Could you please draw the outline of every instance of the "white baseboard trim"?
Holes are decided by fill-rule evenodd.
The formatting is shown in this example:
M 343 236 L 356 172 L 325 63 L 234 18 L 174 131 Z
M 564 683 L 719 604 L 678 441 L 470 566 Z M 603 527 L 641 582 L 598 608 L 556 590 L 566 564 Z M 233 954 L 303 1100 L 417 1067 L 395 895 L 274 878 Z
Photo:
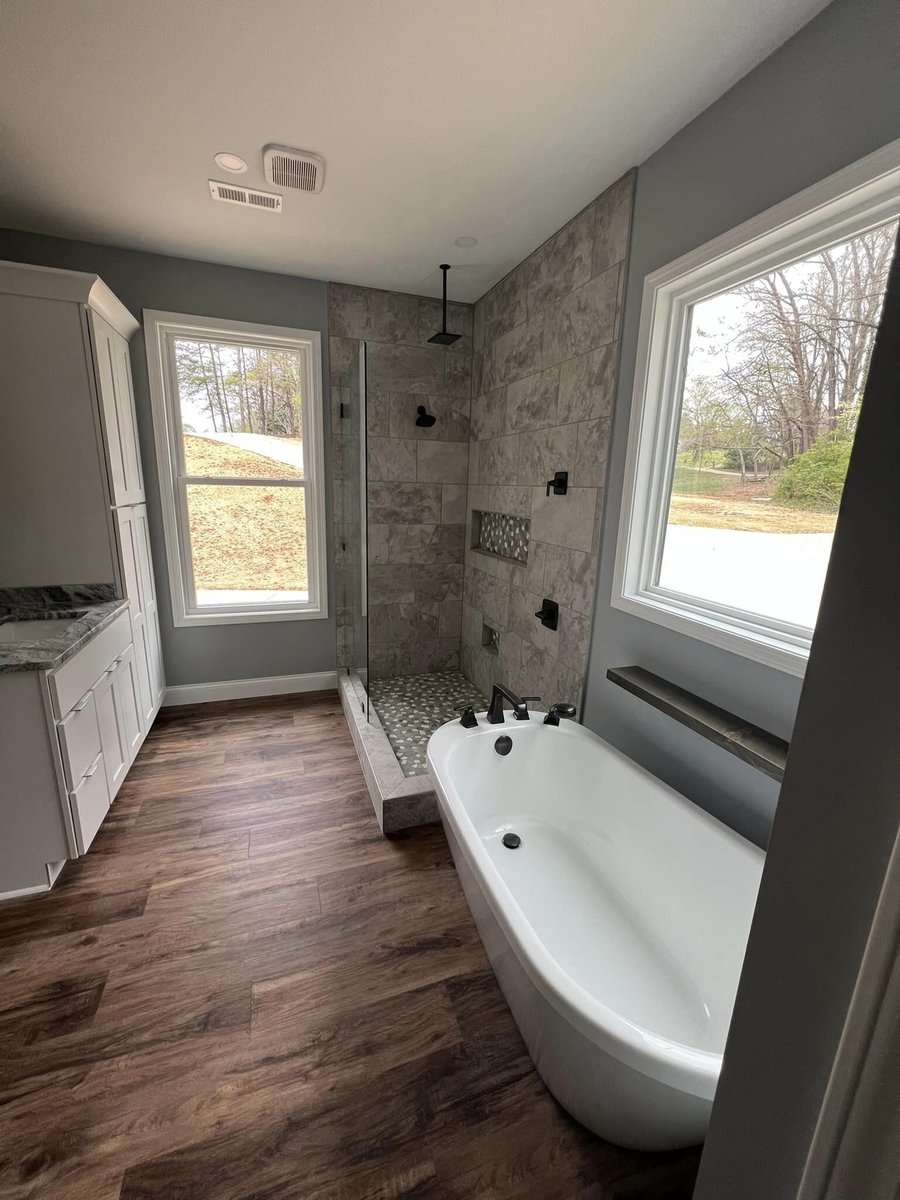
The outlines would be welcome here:
M 14 889 L 0 893 L 0 901 L 12 900 L 45 893 L 51 891 L 51 886 L 48 882 L 44 884 L 17 889 Z
M 333 689 L 337 688 L 337 675 L 335 671 L 322 672 L 222 681 L 199 684 L 168 686 L 162 703 L 164 707 L 212 702 L 226 700 L 291 694 Z

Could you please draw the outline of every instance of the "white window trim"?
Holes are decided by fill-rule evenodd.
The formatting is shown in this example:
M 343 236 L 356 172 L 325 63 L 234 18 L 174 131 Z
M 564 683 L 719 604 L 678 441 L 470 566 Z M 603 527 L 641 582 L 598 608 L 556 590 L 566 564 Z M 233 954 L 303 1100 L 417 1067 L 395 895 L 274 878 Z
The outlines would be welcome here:
M 145 339 L 173 621 L 176 627 L 328 618 L 324 456 L 324 412 L 322 394 L 321 335 L 317 332 L 145 309 L 144 314 Z M 301 359 L 301 408 L 307 536 L 308 602 L 270 605 L 197 606 L 195 598 L 185 499 L 178 484 L 181 422 L 172 343 L 177 337 L 202 338 L 297 351 Z M 260 481 L 227 479 L 228 484 L 256 483 Z
M 678 434 L 679 396 L 688 350 L 690 306 L 752 278 L 900 216 L 900 139 L 647 276 L 644 283 L 624 487 L 611 600 L 613 607 L 797 676 L 804 675 L 813 631 L 663 588 L 651 582 L 658 577 L 669 501 L 670 476 Z

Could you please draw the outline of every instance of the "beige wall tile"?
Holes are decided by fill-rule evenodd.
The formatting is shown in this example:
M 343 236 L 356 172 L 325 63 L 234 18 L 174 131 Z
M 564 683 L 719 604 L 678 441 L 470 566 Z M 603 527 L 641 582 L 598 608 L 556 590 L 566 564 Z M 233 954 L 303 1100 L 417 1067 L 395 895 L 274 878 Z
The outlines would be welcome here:
M 430 482 L 466 484 L 468 471 L 469 442 L 430 442 L 420 441 L 413 444 L 417 447 L 417 479 L 421 482 Z

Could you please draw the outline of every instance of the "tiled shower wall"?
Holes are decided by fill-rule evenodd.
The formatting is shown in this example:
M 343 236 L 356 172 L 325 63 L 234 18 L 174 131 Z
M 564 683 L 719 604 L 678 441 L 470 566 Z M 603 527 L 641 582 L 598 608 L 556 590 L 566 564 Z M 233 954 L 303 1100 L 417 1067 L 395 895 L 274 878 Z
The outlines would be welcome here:
M 469 460 L 462 652 L 462 671 L 487 695 L 493 682 L 503 682 L 522 695 L 540 694 L 546 703 L 563 700 L 580 704 L 588 650 L 611 415 L 616 382 L 617 352 L 633 191 L 632 173 L 612 186 L 518 266 L 479 301 L 475 308 L 473 394 Z M 523 565 L 471 548 L 471 514 L 473 509 L 530 518 L 528 561 Z M 559 603 L 559 628 L 551 632 L 534 616 L 544 596 Z M 568 471 L 569 492 L 566 496 L 546 495 L 546 482 L 559 470 Z M 486 645 L 486 626 L 500 634 L 496 652 Z
M 437 300 L 333 283 L 329 285 L 330 377 L 337 384 L 363 339 L 367 343 L 368 593 L 369 674 L 371 679 L 459 668 L 472 360 L 472 308 L 466 305 L 449 305 L 449 329 L 464 336 L 450 348 L 428 345 L 428 338 L 440 327 L 441 307 Z M 348 611 L 341 594 L 342 563 L 338 559 L 338 663 L 347 666 Z M 348 452 L 338 433 L 334 446 L 336 480 L 345 477 L 357 464 L 341 459 Z M 416 408 L 422 403 L 437 420 L 431 428 L 415 426 Z M 340 543 L 340 484 L 335 492 L 338 547 Z

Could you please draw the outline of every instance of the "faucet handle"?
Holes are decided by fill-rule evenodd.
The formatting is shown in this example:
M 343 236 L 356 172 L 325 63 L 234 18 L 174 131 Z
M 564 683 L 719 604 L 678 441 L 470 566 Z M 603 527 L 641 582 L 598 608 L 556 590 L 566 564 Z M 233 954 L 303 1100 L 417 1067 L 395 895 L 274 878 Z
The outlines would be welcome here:
M 529 720 L 530 718 L 527 706 L 529 702 L 540 702 L 541 697 L 536 695 L 534 696 L 524 696 L 520 698 L 523 702 L 523 706 L 521 710 L 517 709 L 513 712 L 516 720 Z
M 462 703 L 454 706 L 454 710 L 462 713 L 460 724 L 465 728 L 472 728 L 477 727 L 478 723 L 473 704 Z

